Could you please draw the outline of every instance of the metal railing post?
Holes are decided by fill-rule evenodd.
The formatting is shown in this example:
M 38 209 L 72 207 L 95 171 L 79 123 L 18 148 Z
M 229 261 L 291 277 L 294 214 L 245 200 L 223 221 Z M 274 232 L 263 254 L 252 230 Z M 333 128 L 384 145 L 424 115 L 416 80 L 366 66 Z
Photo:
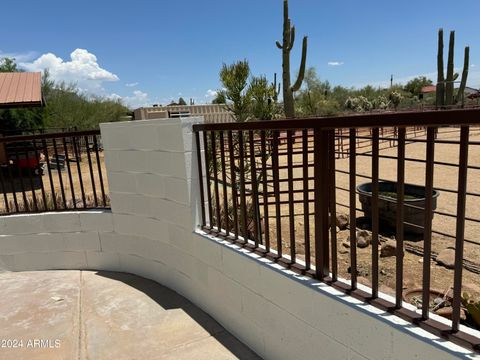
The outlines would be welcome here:
M 329 239 L 328 235 L 329 231 L 329 199 L 328 152 L 329 148 L 328 133 L 326 130 L 321 130 L 315 127 L 314 132 L 314 195 L 315 231 L 315 257 L 316 275 L 318 279 L 323 279 L 329 275 Z

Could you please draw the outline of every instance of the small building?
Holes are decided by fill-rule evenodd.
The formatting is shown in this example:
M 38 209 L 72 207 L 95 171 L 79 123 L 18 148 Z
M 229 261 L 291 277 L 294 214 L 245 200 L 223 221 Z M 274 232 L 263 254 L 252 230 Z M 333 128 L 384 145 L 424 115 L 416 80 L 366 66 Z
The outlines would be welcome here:
M 227 106 L 223 104 L 207 104 L 203 105 L 180 105 L 164 106 L 144 107 L 134 110 L 134 120 L 158 119 L 161 118 L 179 118 L 200 116 L 204 117 L 206 123 L 225 123 L 234 122 L 233 114 L 229 111 Z
M 435 93 L 436 91 L 436 85 L 428 85 L 423 87 L 422 86 L 421 93 L 424 94 Z
M 41 89 L 41 72 L 6 72 L 4 73 L 0 73 L 0 109 L 39 107 L 44 105 Z M 6 163 L 8 159 L 6 148 L 4 143 L 0 143 L 0 164 Z
M 42 97 L 41 88 L 41 73 L 39 72 L 31 73 L 33 72 L 8 72 L 4 73 L 0 73 L 0 109 L 11 108 L 19 108 L 43 106 L 44 102 Z

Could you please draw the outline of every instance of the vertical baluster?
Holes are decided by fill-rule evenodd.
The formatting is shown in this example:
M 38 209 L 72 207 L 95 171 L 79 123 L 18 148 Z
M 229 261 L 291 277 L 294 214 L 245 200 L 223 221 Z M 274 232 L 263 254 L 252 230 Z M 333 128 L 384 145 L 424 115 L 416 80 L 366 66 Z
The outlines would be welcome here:
M 250 160 L 251 180 L 251 184 L 252 188 L 251 193 L 252 201 L 251 205 L 253 208 L 253 219 L 250 220 L 253 221 L 253 228 L 254 236 L 255 248 L 258 248 L 259 242 L 259 234 L 260 230 L 259 226 L 258 209 L 259 211 L 258 202 L 258 188 L 256 170 L 256 161 L 254 145 L 254 134 L 251 129 L 249 132 L 249 144 Z
M 57 199 L 55 189 L 53 182 L 53 176 L 52 176 L 50 160 L 48 150 L 48 145 L 45 139 L 41 141 L 45 152 L 45 157 L 48 171 L 50 188 L 54 210 L 58 210 Z M 46 211 L 47 209 L 47 203 L 46 205 Z
M 211 148 L 208 143 L 207 131 L 203 131 L 203 138 L 205 149 L 205 163 L 206 179 L 207 185 L 206 183 L 207 195 L 208 208 L 209 222 L 209 229 L 212 230 L 214 225 L 213 218 L 213 209 L 211 189 L 211 179 L 210 158 L 213 156 L 210 154 Z
M 311 266 L 310 239 L 310 220 L 309 197 L 309 176 L 308 143 L 308 129 L 303 129 L 303 160 L 302 158 L 303 165 L 303 200 L 304 222 L 304 230 L 305 252 L 305 264 L 306 270 L 310 270 Z
M 378 257 L 379 235 L 379 128 L 374 128 L 372 132 L 372 298 L 378 298 L 379 274 L 379 261 Z
M 27 145 L 25 144 L 24 143 L 23 149 L 25 153 L 26 162 L 27 166 L 27 170 L 29 178 L 29 180 L 31 188 L 33 203 L 35 211 L 38 212 L 39 210 L 36 196 L 33 178 L 31 166 L 35 164 L 36 164 L 36 160 L 34 157 L 33 159 L 29 157 L 29 155 L 32 151 L 28 149 Z
M 67 167 L 67 170 L 70 187 L 73 205 L 74 209 L 78 208 L 77 207 L 75 193 L 73 181 L 70 164 L 70 159 L 68 154 L 68 150 L 65 137 L 62 138 L 64 153 L 65 151 L 65 163 Z
M 60 188 L 63 202 L 64 209 L 67 209 L 67 205 L 63 180 L 60 167 L 59 160 L 58 152 L 55 138 L 52 139 L 52 144 L 54 149 L 55 159 L 56 157 L 57 170 L 59 181 Z
M 430 298 L 430 275 L 431 253 L 432 228 L 433 208 L 432 204 L 433 196 L 434 163 L 435 130 L 437 129 L 429 127 L 427 130 L 426 166 L 425 178 L 426 180 L 425 189 L 425 208 L 424 239 L 423 270 L 423 283 L 422 306 L 422 318 L 425 320 L 429 318 Z
M 396 240 L 397 244 L 396 253 L 396 307 L 397 309 L 402 307 L 403 284 L 403 269 L 404 247 L 404 193 L 405 171 L 405 138 L 406 130 L 403 126 L 398 129 L 398 151 L 397 174 L 397 200 L 396 209 L 397 213 L 396 222 Z
M 356 129 L 350 129 L 349 144 L 349 199 L 350 221 L 350 258 L 351 280 L 351 290 L 357 290 L 357 256 L 356 233 L 356 144 Z
M 296 255 L 295 250 L 295 220 L 294 215 L 295 211 L 294 207 L 293 178 L 293 147 L 292 130 L 287 130 L 287 160 L 288 194 L 289 218 L 290 251 L 291 263 L 295 263 L 296 259 L 295 258 Z
M 102 197 L 103 206 L 106 207 L 106 197 L 104 185 L 102 169 L 99 154 L 98 144 L 97 139 L 97 135 L 93 135 L 93 141 L 96 157 L 98 172 L 98 176 L 99 178 L 101 191 Z
M 245 179 L 245 166 L 244 162 L 245 150 L 244 146 L 243 133 L 242 131 L 238 131 L 239 151 L 239 164 L 240 186 L 240 214 L 241 219 L 240 219 L 242 235 L 246 244 L 248 240 L 247 227 L 247 219 L 248 221 L 247 212 L 246 200 Z
M 20 157 L 18 149 L 19 145 L 18 143 L 14 143 L 16 162 L 17 169 L 20 182 L 20 186 L 24 203 L 25 211 L 29 213 L 30 209 L 29 204 L 26 196 L 25 187 L 23 179 L 23 173 L 22 169 L 20 165 Z M 25 157 L 26 162 L 27 161 L 27 157 Z M 25 156 L 27 156 L 26 153 Z
M 336 162 L 335 149 L 335 130 L 330 130 L 332 131 L 328 131 L 329 143 L 329 153 L 328 151 L 329 162 L 328 166 L 329 170 L 329 199 L 330 225 L 331 248 L 332 268 L 332 281 L 336 281 L 338 277 L 337 243 L 336 220 L 336 180 L 335 171 L 336 167 L 335 160 Z
M 219 197 L 219 192 L 218 181 L 219 183 L 218 174 L 217 154 L 216 151 L 216 136 L 214 131 L 210 131 L 210 136 L 212 147 L 212 161 L 213 173 L 214 189 L 215 211 L 216 222 L 218 233 L 219 235 L 221 232 L 222 225 L 221 222 L 221 209 Z
M 282 244 L 281 221 L 280 193 L 279 176 L 279 132 L 276 130 L 274 130 L 272 144 L 273 148 L 272 167 L 273 175 L 275 203 L 276 231 L 277 255 L 278 259 L 282 257 Z
M 266 134 L 265 130 L 261 130 L 261 144 L 262 166 L 262 178 L 263 184 L 262 184 L 264 207 L 264 225 L 265 243 L 266 253 L 270 252 L 269 216 L 269 201 L 268 190 L 267 167 L 267 159 L 266 138 Z
M 197 155 L 197 162 L 199 178 L 200 198 L 201 224 L 200 222 L 201 228 L 202 228 L 206 226 L 205 212 L 205 202 L 204 195 L 203 176 L 202 165 L 201 154 L 201 150 L 199 132 L 195 130 L 195 136 Z M 206 149 L 206 145 L 204 148 Z
M 90 150 L 91 150 L 89 145 L 88 136 L 84 136 L 86 147 L 85 145 L 87 156 L 89 169 L 92 188 L 94 200 L 95 207 L 98 208 L 98 200 L 96 192 L 96 187 L 91 157 Z
M 75 157 L 77 166 L 77 170 L 80 186 L 82 199 L 84 208 L 87 208 L 87 204 L 85 192 L 81 166 L 80 161 L 81 163 L 81 147 L 77 144 L 77 140 L 75 136 L 73 136 L 72 139 L 74 146 Z M 78 139 L 81 140 L 81 138 Z
M 38 166 L 38 175 L 40 183 L 41 189 L 42 198 L 44 205 L 44 209 L 46 212 L 47 208 L 47 203 L 44 185 L 43 182 L 43 169 L 40 165 L 41 161 L 38 149 L 35 140 L 33 140 L 33 147 Z
M 228 207 L 227 186 L 226 164 L 225 155 L 225 143 L 224 134 L 221 130 L 219 134 L 220 148 L 221 165 L 222 175 L 222 179 L 223 187 L 222 186 L 223 195 L 224 217 L 226 236 L 230 236 L 230 224 Z
M 5 181 L 3 172 L 4 168 L 0 166 L 0 184 L 1 186 L 4 199 L 6 213 L 10 213 L 10 208 L 9 203 L 6 186 L 5 185 Z M 5 144 L 0 142 L 0 146 L 5 146 L 3 145 Z M 7 161 L 7 166 L 9 165 Z
M 329 275 L 329 249 L 328 222 L 329 216 L 328 212 L 329 208 L 328 153 L 329 144 L 328 143 L 328 133 L 324 130 L 314 129 L 314 186 L 315 196 L 314 200 L 315 216 L 315 249 L 316 271 L 316 277 L 321 280 Z
M 232 183 L 231 190 L 232 204 L 233 210 L 234 232 L 235 240 L 238 239 L 239 232 L 238 225 L 238 203 L 237 196 L 238 188 L 236 180 L 235 159 L 235 155 L 232 130 L 228 131 L 228 141 L 229 153 L 230 169 L 231 185 Z
M 467 186 L 468 160 L 468 156 L 469 126 L 461 126 L 458 182 L 457 206 L 456 229 L 455 252 L 454 287 L 453 294 L 452 332 L 456 332 L 459 330 L 461 299 L 462 279 L 463 261 L 464 243 L 466 194 Z

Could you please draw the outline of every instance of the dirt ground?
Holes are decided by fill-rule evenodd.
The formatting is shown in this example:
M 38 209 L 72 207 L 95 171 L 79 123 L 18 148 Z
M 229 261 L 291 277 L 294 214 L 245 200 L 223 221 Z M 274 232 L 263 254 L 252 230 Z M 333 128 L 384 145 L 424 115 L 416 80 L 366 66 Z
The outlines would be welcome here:
M 436 214 L 433 220 L 433 230 L 452 235 L 453 237 L 436 234 L 432 234 L 432 251 L 437 253 L 444 249 L 455 245 L 456 213 L 457 200 L 456 194 L 440 191 L 437 206 L 437 210 L 454 215 L 452 217 Z M 406 251 L 404 259 L 404 289 L 411 289 L 422 285 L 423 260 L 421 256 Z M 467 220 L 465 226 L 465 238 L 472 242 L 465 242 L 464 257 L 480 266 L 480 222 Z M 435 164 L 434 173 L 434 187 L 456 190 L 458 185 L 458 168 Z M 453 284 L 453 271 L 431 261 L 431 287 L 446 293 Z M 380 258 L 379 266 L 381 291 L 391 293 L 395 287 L 395 257 Z M 305 252 L 304 215 L 303 202 L 294 204 L 296 249 L 300 260 Z M 406 161 L 405 180 L 408 184 L 425 185 L 425 163 Z M 360 281 L 368 285 L 371 279 L 371 257 L 372 249 L 370 245 L 367 249 L 357 249 Z M 435 144 L 435 161 L 459 164 L 459 145 Z M 342 243 L 348 236 L 348 231 L 343 231 L 338 234 L 338 251 L 339 276 L 349 280 L 348 269 L 350 265 L 349 250 L 342 247 Z M 379 179 L 396 181 L 397 173 L 397 159 L 379 159 Z M 282 242 L 285 254 L 289 254 L 289 204 L 281 204 L 282 223 Z M 406 157 L 425 160 L 426 143 L 409 143 L 407 135 Z M 480 206 L 479 197 L 467 196 L 466 209 L 466 217 L 480 221 Z M 349 191 L 336 189 L 337 213 L 348 213 Z M 371 157 L 357 156 L 357 175 L 371 176 Z M 480 187 L 478 183 L 480 169 L 468 169 L 468 192 L 479 193 Z M 480 166 L 480 142 L 479 145 L 473 144 L 469 147 L 469 166 Z M 443 128 L 439 130 L 438 139 L 459 140 L 459 129 L 451 128 Z M 463 269 L 463 283 L 473 292 L 469 286 L 473 284 L 480 285 L 480 275 Z M 270 241 L 274 244 L 276 240 L 275 205 L 270 205 L 269 210 Z M 336 177 L 336 185 L 340 188 L 349 189 L 349 175 L 337 172 Z M 303 189 L 303 169 L 295 168 L 292 177 L 301 179 L 294 182 L 294 189 Z M 336 169 L 349 172 L 349 158 L 336 159 Z M 309 204 L 310 239 L 313 243 L 314 226 L 313 203 Z M 398 151 L 396 147 L 381 149 L 380 155 L 396 156 Z M 406 243 L 423 250 L 423 239 L 409 240 L 407 235 Z M 479 141 L 480 137 L 480 129 L 471 129 L 470 141 Z M 309 154 L 309 177 L 313 177 L 313 154 Z M 302 155 L 293 155 L 293 164 L 302 165 Z M 357 176 L 356 180 L 357 186 L 371 180 Z M 363 147 L 356 152 L 364 155 L 370 151 L 371 147 Z M 279 166 L 288 164 L 287 156 L 280 156 Z M 289 173 L 283 168 L 280 172 L 280 179 L 286 179 Z M 288 190 L 288 182 L 282 182 L 280 188 L 281 192 Z M 302 144 L 298 141 L 294 146 L 294 151 L 302 151 Z M 294 200 L 303 200 L 303 193 L 295 193 Z M 281 201 L 288 201 L 288 194 L 281 194 Z M 309 191 L 313 189 L 313 180 L 309 180 Z M 416 138 L 425 139 L 424 135 L 416 133 Z M 363 213 L 357 210 L 357 218 L 363 217 Z M 280 152 L 286 152 L 286 145 L 282 145 Z M 357 194 L 357 209 L 361 207 Z M 268 201 L 273 202 L 275 198 L 271 197 Z M 308 194 L 313 199 L 313 191 Z M 390 237 L 392 233 L 382 234 Z M 274 189 L 269 185 L 269 191 Z M 475 294 L 480 295 L 480 290 Z
M 93 173 L 93 182 L 92 181 L 87 153 L 82 153 L 82 161 L 79 162 L 80 172 L 76 161 L 65 162 L 65 167 L 59 171 L 53 166 L 50 170 L 45 166 L 43 175 L 39 176 L 32 174 L 32 178 L 27 170 L 23 170 L 23 176 L 19 176 L 15 168 L 13 169 L 11 178 L 8 171 L 4 170 L 3 174 L 10 211 L 15 210 L 14 194 L 12 190 L 15 189 L 18 206 L 21 211 L 26 210 L 25 201 L 22 190 L 22 181 L 25 194 L 30 209 L 35 209 L 35 204 L 32 198 L 35 196 L 37 200 L 37 205 L 41 211 L 44 207 L 41 187 L 42 183 L 47 197 L 47 205 L 48 209 L 53 210 L 53 206 L 52 185 L 59 210 L 65 208 L 62 192 L 62 182 L 64 191 L 67 208 L 74 208 L 74 203 L 80 208 L 84 206 L 81 188 L 83 183 L 85 198 L 88 207 L 95 207 L 94 193 L 96 193 L 98 206 L 101 207 L 109 204 L 108 189 L 108 183 L 103 152 L 99 152 L 99 157 L 106 200 L 106 204 L 103 203 L 103 198 L 97 160 L 94 152 L 90 153 Z M 0 212 L 6 212 L 5 197 L 0 193 Z M 72 181 L 70 183 L 70 174 L 71 174 Z M 94 192 L 93 184 L 96 186 Z

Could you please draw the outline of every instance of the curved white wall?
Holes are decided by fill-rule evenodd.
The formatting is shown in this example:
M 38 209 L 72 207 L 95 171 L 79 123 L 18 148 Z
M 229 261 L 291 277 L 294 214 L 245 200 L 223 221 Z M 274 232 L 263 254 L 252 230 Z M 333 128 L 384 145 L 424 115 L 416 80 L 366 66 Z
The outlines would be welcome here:
M 191 132 L 191 123 L 200 119 L 174 119 L 102 124 L 102 130 L 112 205 L 112 212 L 58 213 L 0 217 L 0 253 L 0 269 L 10 271 L 53 269 L 90 269 L 124 271 L 152 279 L 180 293 L 210 314 L 226 328 L 260 355 L 268 359 L 388 359 L 474 357 L 472 353 L 442 340 L 397 318 L 342 294 L 330 287 L 297 275 L 238 247 L 195 231 L 198 196 L 196 154 Z

